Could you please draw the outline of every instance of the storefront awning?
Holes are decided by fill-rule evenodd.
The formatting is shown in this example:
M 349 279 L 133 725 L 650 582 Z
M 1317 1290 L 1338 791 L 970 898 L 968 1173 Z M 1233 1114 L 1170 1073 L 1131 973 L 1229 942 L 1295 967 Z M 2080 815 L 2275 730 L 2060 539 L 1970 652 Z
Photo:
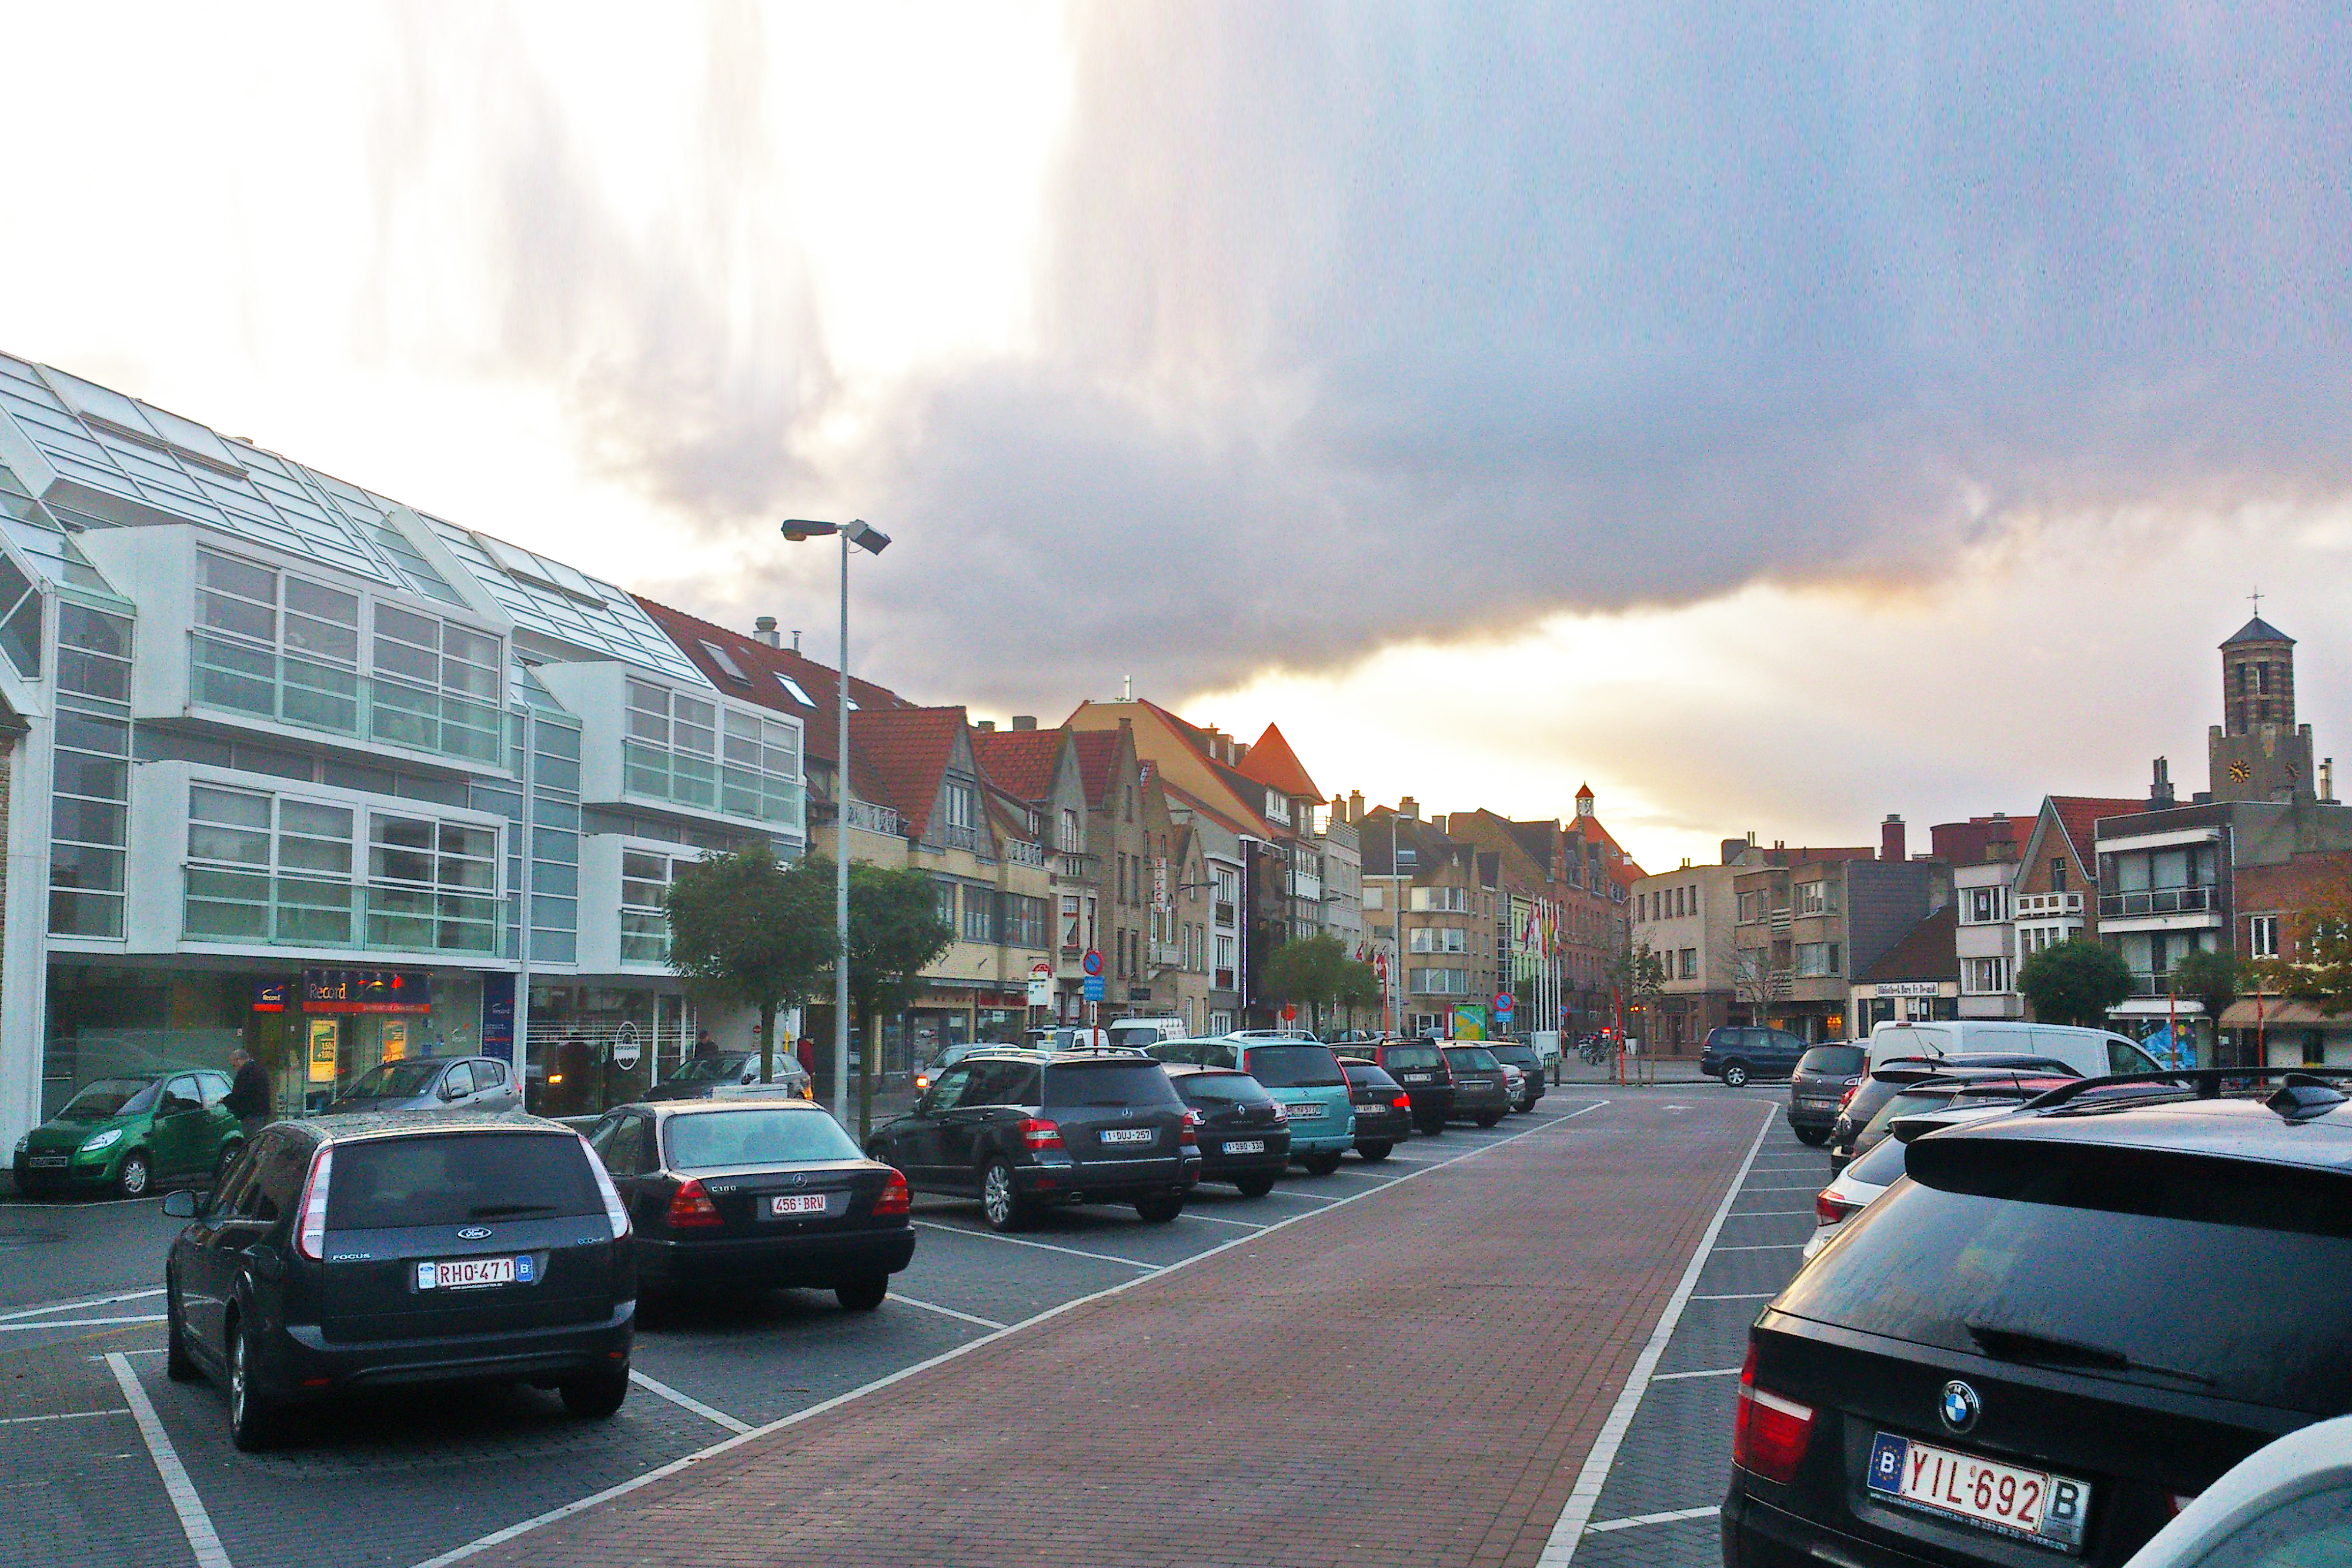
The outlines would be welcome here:
M 2229 1005 L 2222 1013 L 2220 1021 L 2221 1028 L 2250 1030 L 2259 1028 L 2301 1027 L 2323 1027 L 2352 1030 L 2352 1010 L 2330 1016 L 2314 1000 L 2292 998 L 2265 998 L 2261 1000 L 2258 1018 L 2256 999 L 2244 998 Z

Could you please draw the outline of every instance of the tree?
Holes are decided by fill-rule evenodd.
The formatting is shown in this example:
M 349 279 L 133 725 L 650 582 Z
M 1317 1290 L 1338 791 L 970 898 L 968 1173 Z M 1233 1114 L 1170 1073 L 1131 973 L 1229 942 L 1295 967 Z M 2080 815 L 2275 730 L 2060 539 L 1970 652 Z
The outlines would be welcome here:
M 937 883 L 928 873 L 915 868 L 893 870 L 854 862 L 850 869 L 849 906 L 850 988 L 853 1008 L 866 1024 L 859 1071 L 859 1138 L 861 1145 L 869 1134 L 880 1017 L 904 1009 L 919 986 L 920 972 L 944 954 L 955 940 L 955 929 L 939 912 Z M 805 864 L 821 868 L 825 887 L 832 888 L 834 873 L 830 862 L 814 856 Z
M 2171 969 L 2172 991 L 2179 998 L 2195 1000 L 2202 1006 L 2205 1017 L 2211 1020 L 2217 1046 L 2221 1013 L 2240 995 L 2245 977 L 2244 967 L 2231 953 L 2216 950 L 2199 950 L 2183 956 Z
M 1657 1000 L 1663 996 L 1667 975 L 1664 958 L 1654 951 L 1646 938 L 1622 950 L 1611 965 L 1611 984 L 1622 997 L 1628 1008 L 1646 1019 L 1654 1018 Z
M 2035 951 L 2019 969 L 2016 982 L 2037 1021 L 2068 1025 L 2097 1026 L 2104 1023 L 2107 1013 L 2131 995 L 2132 977 L 2121 956 L 2098 942 L 2076 938 Z
M 2352 1010 L 2352 887 L 2344 887 L 2320 899 L 2295 917 L 2294 957 L 2259 961 L 2253 967 L 2258 985 L 2266 991 L 2310 998 L 2326 1016 L 2335 1017 Z
M 1377 1005 L 1380 996 L 1379 980 L 1370 966 L 1349 956 L 1343 942 L 1335 935 L 1324 933 L 1283 943 L 1268 958 L 1259 976 L 1259 989 L 1264 996 L 1307 1009 L 1310 1025 L 1319 1023 L 1321 1009 L 1347 1001 L 1351 1006 L 1367 1000 Z
M 699 988 L 758 1011 L 761 1082 L 773 1082 L 775 1018 L 778 1012 L 810 997 L 835 946 L 829 869 L 806 860 L 788 870 L 764 847 L 716 854 L 679 868 L 664 901 L 670 930 L 669 964 L 676 972 L 699 983 Z
M 1735 996 L 1748 1011 L 1748 1022 L 1751 1025 L 1762 1025 L 1774 998 L 1774 973 L 1764 948 L 1738 948 L 1736 957 L 1734 978 Z

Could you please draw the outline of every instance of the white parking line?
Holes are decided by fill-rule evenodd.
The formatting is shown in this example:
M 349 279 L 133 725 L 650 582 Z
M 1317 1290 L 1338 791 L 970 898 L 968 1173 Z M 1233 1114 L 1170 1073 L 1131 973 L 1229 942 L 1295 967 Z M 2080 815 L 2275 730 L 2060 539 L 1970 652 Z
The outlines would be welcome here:
M 695 1399 L 680 1391 L 632 1367 L 629 1376 L 633 1383 L 667 1400 L 730 1431 L 740 1434 L 747 1433 L 752 1429 L 749 1424 Z
M 74 1419 L 90 1418 L 131 1413 L 128 1406 L 116 1406 L 96 1410 L 67 1412 L 35 1416 L 0 1418 L 0 1427 L 20 1426 Z
M 1701 1301 L 1746 1301 L 1752 1300 L 1770 1300 L 1780 1292 L 1765 1292 L 1693 1295 L 1687 1300 Z
M 910 1222 L 917 1226 L 999 1242 L 1119 1264 L 1148 1271 L 1158 1271 L 1163 1266 L 1114 1255 L 1092 1251 L 928 1220 L 917 1219 Z
M 1740 1252 L 1768 1250 L 1802 1250 L 1806 1243 L 1719 1247 L 1713 1249 L 1718 1252 Z
M 1181 1218 L 1204 1221 L 1255 1230 L 1265 1228 L 1265 1225 L 1261 1222 L 1228 1218 L 1197 1212 L 1189 1208 L 1180 1215 Z
M 114 1305 L 163 1294 L 163 1288 L 159 1287 L 102 1296 L 86 1298 L 13 1310 L 0 1313 L 0 1323 L 68 1311 Z
M 1749 1193 L 1813 1191 L 1820 1190 L 1816 1185 L 1811 1183 L 1795 1186 L 1750 1186 L 1745 1189 Z
M 1737 1376 L 1743 1369 L 1739 1367 L 1723 1368 L 1654 1375 L 1650 1380 L 1654 1383 L 1660 1382 L 1725 1376 Z
M 134 1316 L 118 1316 L 0 1323 L 0 1333 L 155 1322 L 165 1322 L 165 1313 Z
M 1135 1290 L 1155 1276 L 1145 1275 L 1065 1301 L 997 1332 L 984 1334 L 757 1428 L 732 1437 L 587 1496 L 508 1526 L 417 1563 L 414 1568 L 444 1568 L 546 1526 L 635 1491 L 755 1439 L 797 1425 L 971 1353 L 1009 1335 L 1097 1301 Z M 1574 1112 L 1405 1176 L 1397 1182 L 1338 1199 L 1329 1207 L 1352 1203 L 1524 1137 L 1557 1127 L 1612 1103 L 1599 1099 Z M 1312 1218 L 1320 1209 L 1276 1221 L 1256 1236 L 1236 1238 L 1167 1266 L 1171 1271 L 1203 1262 L 1230 1249 L 1253 1244 L 1265 1234 Z
M 1700 1240 L 1588 1455 L 1564 1507 L 1538 1560 L 1538 1568 L 1566 1568 L 1572 1559 L 1656 1365 L 1670 1341 L 1741 1187 L 1775 1123 L 1768 1115 Z
M 1011 1325 L 999 1321 L 970 1313 L 910 1296 L 894 1290 L 888 1294 L 887 1300 L 968 1323 L 996 1331 L 1007 1330 Z
M 1587 1534 L 1608 1533 L 1643 1526 L 1715 1517 L 1720 1512 L 1717 1504 L 1701 1507 L 1627 1517 L 1587 1526 Z
M 123 1355 L 109 1354 L 106 1360 L 134 1418 L 199 1568 L 233 1568 L 211 1521 L 152 1406 Z
M 1730 1218 L 1816 1216 L 1816 1210 L 1809 1208 L 1795 1210 L 1738 1210 L 1732 1213 Z

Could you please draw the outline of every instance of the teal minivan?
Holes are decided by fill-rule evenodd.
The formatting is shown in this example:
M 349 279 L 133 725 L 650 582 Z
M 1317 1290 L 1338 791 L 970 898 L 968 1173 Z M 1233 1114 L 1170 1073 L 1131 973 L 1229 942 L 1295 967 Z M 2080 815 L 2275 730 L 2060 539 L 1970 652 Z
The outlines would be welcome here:
M 1241 1069 L 1257 1081 L 1286 1111 L 1289 1120 L 1292 1158 L 1315 1176 L 1328 1175 L 1338 1168 L 1343 1154 L 1355 1145 L 1354 1113 L 1349 1083 L 1338 1058 L 1328 1046 L 1307 1040 L 1238 1042 Z
M 225 1106 L 231 1080 L 218 1071 L 197 1071 L 102 1079 L 84 1085 L 58 1113 L 18 1141 L 12 1172 L 20 1196 L 67 1191 L 112 1191 L 129 1198 L 145 1195 L 152 1185 L 208 1182 L 243 1145 L 241 1124 Z

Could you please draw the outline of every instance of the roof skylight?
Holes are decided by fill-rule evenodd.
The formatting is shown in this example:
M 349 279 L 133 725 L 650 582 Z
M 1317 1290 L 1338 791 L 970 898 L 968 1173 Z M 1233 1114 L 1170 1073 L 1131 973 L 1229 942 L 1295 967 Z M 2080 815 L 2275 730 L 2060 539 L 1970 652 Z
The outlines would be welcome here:
M 804 706 L 814 708 L 816 705 L 806 692 L 791 675 L 779 672 L 776 675 L 777 681 L 792 698 Z
M 748 683 L 749 678 L 724 648 L 705 639 L 698 643 L 721 670 L 735 680 Z

